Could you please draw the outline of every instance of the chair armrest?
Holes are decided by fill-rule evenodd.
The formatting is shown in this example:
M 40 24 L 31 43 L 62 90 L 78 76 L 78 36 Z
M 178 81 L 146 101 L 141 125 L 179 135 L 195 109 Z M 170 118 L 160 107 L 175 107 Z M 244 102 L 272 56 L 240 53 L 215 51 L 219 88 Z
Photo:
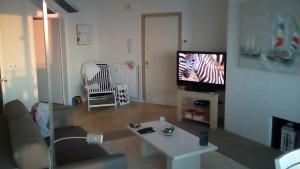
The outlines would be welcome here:
M 112 154 L 114 155 L 110 155 L 103 157 L 95 158 L 88 160 L 76 162 L 70 164 L 66 164 L 61 166 L 57 166 L 58 169 L 99 169 L 127 169 L 127 163 L 125 155 L 121 154 Z

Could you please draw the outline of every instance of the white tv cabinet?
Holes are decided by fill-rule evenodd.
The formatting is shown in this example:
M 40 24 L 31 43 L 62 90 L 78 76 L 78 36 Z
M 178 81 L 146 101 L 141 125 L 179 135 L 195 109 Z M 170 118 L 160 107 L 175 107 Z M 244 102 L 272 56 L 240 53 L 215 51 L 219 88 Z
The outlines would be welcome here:
M 207 123 L 209 124 L 211 129 L 216 129 L 218 126 L 218 107 L 219 95 L 223 93 L 221 92 L 202 92 L 186 91 L 182 89 L 179 89 L 177 92 L 177 119 L 178 121 L 182 121 L 183 116 L 183 112 L 182 111 L 184 107 L 188 107 L 192 109 L 201 109 L 200 107 L 189 105 L 191 106 L 187 106 L 183 104 L 183 100 L 187 98 L 197 100 L 207 100 L 210 102 L 209 106 L 209 110 L 206 110 L 206 113 L 209 113 L 209 120 L 204 120 L 201 122 Z M 196 121 L 200 121 L 202 120 L 198 120 Z

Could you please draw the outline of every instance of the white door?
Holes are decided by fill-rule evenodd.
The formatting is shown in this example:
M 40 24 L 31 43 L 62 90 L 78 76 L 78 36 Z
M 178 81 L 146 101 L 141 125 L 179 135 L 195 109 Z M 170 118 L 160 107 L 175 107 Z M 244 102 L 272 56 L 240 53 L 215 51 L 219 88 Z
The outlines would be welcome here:
M 178 34 L 179 30 L 178 26 L 179 22 L 179 16 L 155 16 L 153 17 L 146 17 L 145 20 L 145 89 L 145 98 L 147 103 L 151 103 L 167 105 L 176 105 L 177 88 L 176 81 L 176 52 L 178 49 L 178 43 L 179 39 Z
M 48 23 L 49 31 L 49 53 L 51 58 L 50 63 L 51 61 L 51 81 L 52 103 L 58 103 L 63 104 L 64 102 L 63 95 L 62 78 L 61 59 L 61 55 L 59 27 L 59 20 L 54 18 L 55 19 L 49 19 Z M 35 19 L 34 23 L 35 43 L 36 51 L 37 77 L 38 89 L 39 101 L 48 102 L 48 89 L 47 72 L 45 52 L 44 34 L 43 29 L 43 19 Z
M 36 83 L 35 80 L 36 79 L 35 66 L 32 65 L 34 62 L 32 47 L 32 21 L 23 18 L 22 15 L 5 14 L 1 13 L 0 16 L 1 47 L 1 53 L 0 57 L 1 67 L 1 77 L 8 81 L 2 84 L 3 90 L 3 97 L 4 103 L 16 99 L 21 100 L 29 109 L 33 103 L 37 101 Z M 22 6 L 14 6 L 16 11 L 22 11 Z

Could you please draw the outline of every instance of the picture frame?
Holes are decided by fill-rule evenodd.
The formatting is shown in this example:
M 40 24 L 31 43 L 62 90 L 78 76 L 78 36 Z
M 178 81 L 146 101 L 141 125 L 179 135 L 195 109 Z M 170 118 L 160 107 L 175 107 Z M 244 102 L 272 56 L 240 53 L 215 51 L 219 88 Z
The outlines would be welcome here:
M 77 24 L 77 44 L 80 45 L 91 45 L 92 43 L 92 26 L 89 24 Z
M 255 0 L 253 1 L 246 1 L 241 3 L 240 34 L 240 47 L 239 66 L 245 68 L 281 73 L 294 74 L 300 74 L 300 15 L 298 11 L 300 7 L 300 2 L 297 0 Z

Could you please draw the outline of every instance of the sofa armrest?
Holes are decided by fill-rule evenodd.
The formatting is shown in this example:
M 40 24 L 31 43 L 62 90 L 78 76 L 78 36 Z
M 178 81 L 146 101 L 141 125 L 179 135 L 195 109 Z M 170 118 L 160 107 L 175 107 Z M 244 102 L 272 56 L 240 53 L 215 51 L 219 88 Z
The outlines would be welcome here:
M 127 163 L 125 155 L 121 154 L 112 154 L 114 155 L 110 155 L 103 157 L 95 158 L 88 160 L 76 162 L 70 164 L 66 164 L 59 166 L 56 167 L 59 169 L 83 169 L 81 168 L 88 169 L 127 169 Z
M 14 119 L 8 120 L 9 134 L 14 159 L 19 168 L 29 169 L 36 169 L 45 168 L 49 167 L 49 163 L 48 148 L 38 129 L 31 116 L 27 115 L 24 115 Z

